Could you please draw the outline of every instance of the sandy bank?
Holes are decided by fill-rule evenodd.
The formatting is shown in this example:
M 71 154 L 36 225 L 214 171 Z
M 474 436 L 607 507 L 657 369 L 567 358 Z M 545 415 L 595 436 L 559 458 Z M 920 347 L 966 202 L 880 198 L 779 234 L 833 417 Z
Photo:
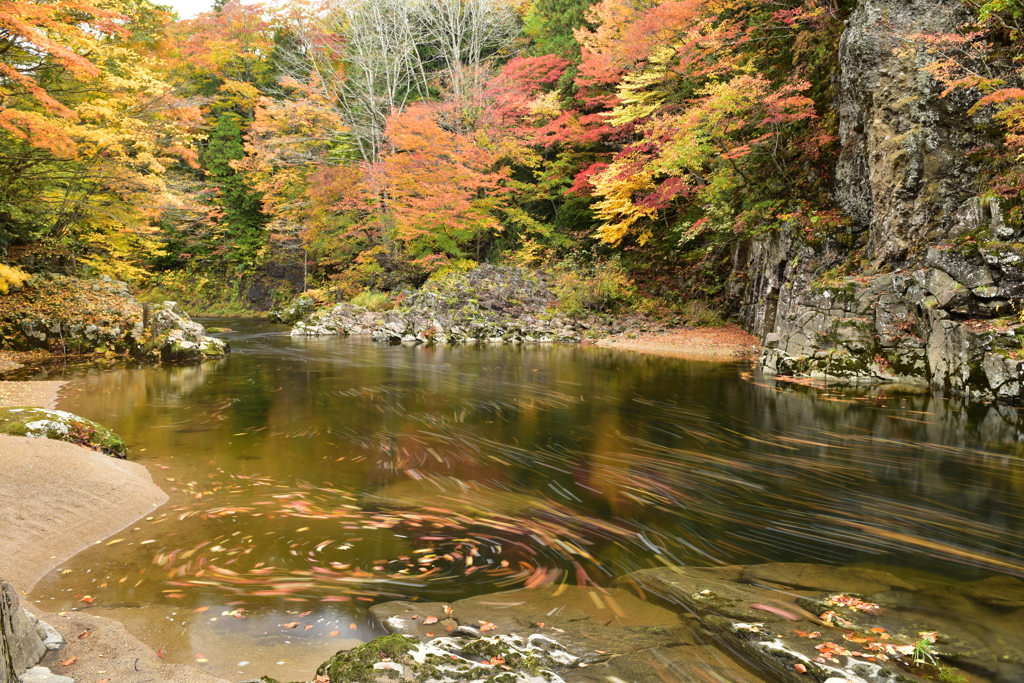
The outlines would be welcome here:
M 760 353 L 760 346 L 757 338 L 748 334 L 735 324 L 722 327 L 704 328 L 680 328 L 658 333 L 648 333 L 629 338 L 626 333 L 606 338 L 596 342 L 598 347 L 621 349 L 650 354 L 693 360 L 721 362 L 752 360 Z
M 56 407 L 59 396 L 59 390 L 67 382 L 55 381 L 0 381 L 0 407 L 35 407 L 51 409 Z
M 47 572 L 95 542 L 107 537 L 149 513 L 167 500 L 167 495 L 154 484 L 146 468 L 136 463 L 120 460 L 66 442 L 0 435 L 0 545 L 0 575 L 12 582 L 19 590 L 29 590 Z
M 167 495 L 154 484 L 145 466 L 111 457 L 66 442 L 0 435 L 0 576 L 9 580 L 22 595 L 22 603 L 63 634 L 68 643 L 61 650 L 49 653 L 41 664 L 55 672 L 82 681 L 108 680 L 123 683 L 163 682 L 170 683 L 224 683 L 224 681 L 192 667 L 166 663 L 118 622 L 81 612 L 50 614 L 40 612 L 26 594 L 42 576 L 88 546 L 119 532 L 167 501 Z M 3 383 L 27 385 L 20 395 L 46 399 L 48 389 L 55 401 L 57 388 L 31 385 L 61 385 L 57 382 Z M 40 400 L 35 405 L 53 405 Z M 60 664 L 73 658 L 67 667 Z

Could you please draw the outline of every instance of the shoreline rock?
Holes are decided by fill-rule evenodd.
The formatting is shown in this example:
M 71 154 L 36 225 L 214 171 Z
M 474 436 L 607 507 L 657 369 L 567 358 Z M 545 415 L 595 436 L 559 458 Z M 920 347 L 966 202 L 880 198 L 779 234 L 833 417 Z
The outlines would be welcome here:
M 427 283 L 418 291 L 410 294 L 391 311 L 373 311 L 348 303 L 338 304 L 327 310 L 320 310 L 295 323 L 291 336 L 368 335 L 375 341 L 392 344 L 407 343 L 440 345 L 467 343 L 578 343 L 587 338 L 599 338 L 631 328 L 642 331 L 659 330 L 664 326 L 640 318 L 630 319 L 594 312 L 584 317 L 559 314 L 554 307 L 556 298 L 544 274 L 515 268 L 487 265 L 468 271 L 453 272 Z M 288 310 L 298 307 L 296 302 Z
M 173 302 L 167 301 L 152 307 L 149 330 L 144 328 L 144 306 L 130 294 L 127 284 L 105 276 L 92 280 L 53 274 L 36 275 L 19 291 L 0 296 L 0 346 L 6 351 L 19 352 L 45 350 L 57 356 L 96 354 L 116 354 L 151 362 L 192 362 L 224 356 L 230 349 L 223 340 L 206 336 L 203 326 L 195 322 Z
M 31 438 L 44 438 L 68 442 L 118 458 L 126 459 L 128 450 L 122 438 L 109 429 L 95 422 L 64 411 L 30 407 L 1 407 L 0 412 L 0 433 Z

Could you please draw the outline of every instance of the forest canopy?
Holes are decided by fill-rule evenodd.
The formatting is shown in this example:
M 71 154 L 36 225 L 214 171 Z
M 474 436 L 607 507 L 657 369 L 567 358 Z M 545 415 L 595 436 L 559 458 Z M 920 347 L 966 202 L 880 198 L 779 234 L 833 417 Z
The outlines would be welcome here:
M 268 296 L 277 300 L 314 285 L 344 296 L 414 287 L 439 270 L 483 261 L 613 274 L 649 297 L 671 297 L 681 291 L 711 300 L 723 295 L 734 251 L 754 236 L 793 225 L 809 240 L 843 232 L 846 222 L 829 195 L 837 138 L 835 114 L 829 110 L 838 39 L 852 3 L 841 0 L 532 0 L 299 0 L 270 4 L 218 0 L 214 10 L 184 21 L 150 0 L 2 0 L 0 8 L 0 245 L 12 252 L 29 247 L 68 255 L 77 267 L 165 290 L 205 282 L 209 298 L 237 296 L 239 285 L 270 272 L 280 276 Z M 985 105 L 997 107 L 1012 150 L 1020 144 L 1020 89 L 971 79 L 947 37 L 934 43 L 951 54 L 937 75 L 952 87 L 986 87 Z M 975 34 L 1016 31 L 1020 8 L 1010 1 L 978 4 Z M 1020 184 L 1008 171 L 999 182 Z

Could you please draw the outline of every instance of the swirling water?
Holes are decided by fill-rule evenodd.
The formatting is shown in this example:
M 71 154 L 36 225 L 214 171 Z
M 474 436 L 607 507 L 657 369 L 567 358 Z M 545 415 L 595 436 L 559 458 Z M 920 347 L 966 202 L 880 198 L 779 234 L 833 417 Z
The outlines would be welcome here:
M 492 346 L 443 348 L 377 345 L 359 338 L 290 338 L 283 327 L 253 321 L 221 320 L 234 351 L 228 359 L 196 366 L 80 368 L 63 372 L 71 387 L 59 407 L 113 427 L 172 499 L 134 526 L 81 554 L 39 583 L 31 597 L 47 610 L 89 609 L 123 621 L 171 661 L 192 662 L 229 679 L 262 674 L 308 680 L 319 662 L 336 650 L 380 634 L 364 617 L 368 605 L 397 598 L 447 601 L 493 591 L 558 583 L 607 585 L 616 577 L 644 567 L 796 561 L 871 566 L 940 583 L 1002 574 L 1024 576 L 1022 421 L 1018 409 L 942 398 L 930 391 L 907 387 L 823 391 L 751 377 L 747 365 L 689 362 L 593 348 Z M 299 615 L 314 626 L 307 630 L 281 628 Z

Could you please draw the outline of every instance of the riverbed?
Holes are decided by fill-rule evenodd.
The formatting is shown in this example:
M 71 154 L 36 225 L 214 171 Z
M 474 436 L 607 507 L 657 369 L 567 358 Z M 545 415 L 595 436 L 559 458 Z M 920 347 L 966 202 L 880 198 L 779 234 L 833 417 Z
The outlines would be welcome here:
M 951 400 L 916 386 L 824 390 L 752 376 L 749 363 L 704 363 L 575 346 L 386 347 L 362 338 L 292 338 L 286 328 L 257 321 L 205 320 L 204 324 L 233 328 L 229 358 L 194 366 L 132 366 L 52 368 L 34 373 L 33 378 L 70 381 L 59 407 L 114 428 L 171 499 L 145 519 L 73 558 L 40 582 L 28 598 L 47 611 L 87 610 L 119 620 L 165 657 L 234 680 L 264 675 L 308 681 L 317 665 L 333 652 L 383 633 L 365 617 L 368 606 L 393 599 L 446 601 L 525 586 L 608 586 L 617 577 L 636 569 L 669 565 L 707 566 L 792 561 L 880 568 L 927 585 L 1023 573 L 1021 414 L 1014 408 Z

